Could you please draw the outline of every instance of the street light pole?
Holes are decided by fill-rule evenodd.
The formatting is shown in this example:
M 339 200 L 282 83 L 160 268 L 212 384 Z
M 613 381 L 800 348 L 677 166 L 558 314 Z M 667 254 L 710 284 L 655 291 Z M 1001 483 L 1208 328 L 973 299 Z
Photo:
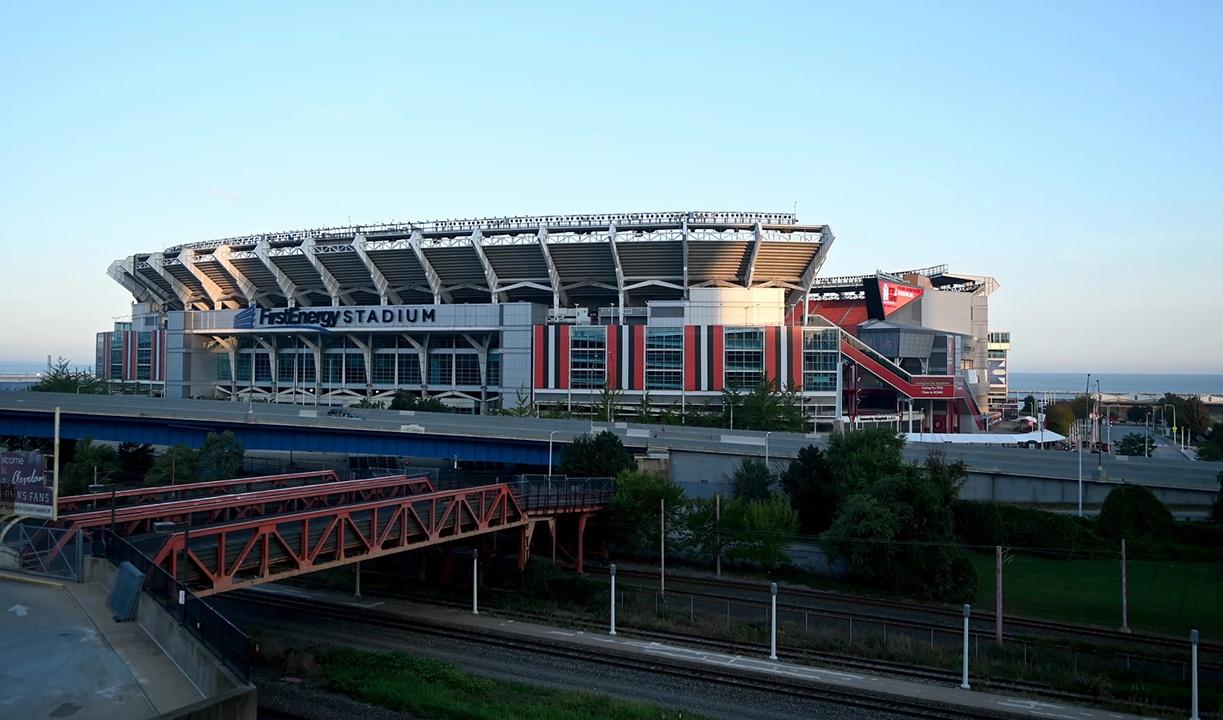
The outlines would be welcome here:
M 769 441 L 772 431 L 766 431 L 764 439 L 765 443 L 764 448 L 764 456 L 766 469 L 770 468 L 769 459 Z
M 1098 377 L 1096 382 L 1097 386 L 1097 423 L 1096 427 L 1099 428 L 1103 421 L 1099 416 L 1102 414 L 1102 394 Z M 1098 467 L 1102 467 L 1103 452 L 1097 447 L 1098 463 Z M 1099 431 L 1097 428 L 1096 436 L 1099 437 Z
M 547 474 L 549 481 L 551 480 L 553 468 L 552 458 L 553 460 L 553 440 L 558 431 L 554 430 L 549 433 L 548 444 L 548 461 Z
M 1078 442 L 1078 516 L 1083 517 L 1083 482 L 1082 473 L 1083 451 L 1083 440 L 1081 432 Z M 1084 422 L 1087 423 L 1090 413 L 1089 401 L 1090 391 L 1090 382 L 1091 376 L 1089 372 L 1087 375 L 1087 384 L 1085 394 L 1085 417 Z M 1083 424 L 1080 428 L 1086 428 Z

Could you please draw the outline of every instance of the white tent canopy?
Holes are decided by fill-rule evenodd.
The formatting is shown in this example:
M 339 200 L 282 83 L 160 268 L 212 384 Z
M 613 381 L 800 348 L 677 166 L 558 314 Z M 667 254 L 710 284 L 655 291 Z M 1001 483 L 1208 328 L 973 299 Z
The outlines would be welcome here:
M 1026 443 L 1052 443 L 1064 441 L 1067 437 L 1049 430 L 1035 432 L 1011 434 L 993 433 L 905 433 L 908 442 L 994 445 L 1016 445 Z

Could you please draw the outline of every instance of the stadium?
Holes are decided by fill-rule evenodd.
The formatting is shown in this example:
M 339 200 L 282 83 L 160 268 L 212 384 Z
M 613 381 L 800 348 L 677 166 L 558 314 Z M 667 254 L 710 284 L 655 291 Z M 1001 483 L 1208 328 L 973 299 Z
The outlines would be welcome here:
M 928 433 L 982 430 L 989 420 L 988 296 L 998 287 L 993 278 L 952 273 L 945 267 L 834 278 L 818 277 L 836 236 L 827 225 L 801 224 L 793 213 L 663 212 L 476 219 L 329 228 L 245 236 L 180 245 L 116 260 L 108 274 L 133 295 L 132 317 L 97 335 L 97 374 L 173 398 L 200 398 L 324 405 L 386 400 L 399 390 L 437 399 L 459 412 L 482 413 L 525 406 L 578 409 L 609 401 L 624 409 L 718 409 L 729 392 L 748 392 L 765 380 L 798 396 L 814 431 L 849 423 L 886 422 Z

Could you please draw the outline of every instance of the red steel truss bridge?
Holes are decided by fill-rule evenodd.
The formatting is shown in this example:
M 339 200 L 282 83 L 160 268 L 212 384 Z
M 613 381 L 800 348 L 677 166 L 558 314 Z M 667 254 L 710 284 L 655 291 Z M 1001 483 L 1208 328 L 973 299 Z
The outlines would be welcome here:
M 398 553 L 508 531 L 519 533 L 519 565 L 525 564 L 536 525 L 546 525 L 552 540 L 552 558 L 556 559 L 558 524 L 577 525 L 572 557 L 581 572 L 587 519 L 606 508 L 612 490 L 610 481 L 539 478 L 439 489 L 428 476 L 395 475 L 343 480 L 330 470 L 114 491 L 60 498 L 59 526 L 85 531 L 108 530 L 127 539 L 173 576 L 180 579 L 198 596 L 205 596 Z

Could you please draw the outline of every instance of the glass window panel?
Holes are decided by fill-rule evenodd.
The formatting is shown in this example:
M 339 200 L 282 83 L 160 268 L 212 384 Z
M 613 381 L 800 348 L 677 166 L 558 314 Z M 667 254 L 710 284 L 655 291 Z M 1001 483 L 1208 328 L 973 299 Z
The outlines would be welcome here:
M 455 365 L 455 382 L 459 385 L 480 385 L 479 358 L 477 354 L 471 353 L 464 353 L 460 354 L 456 354 L 454 359 Z
M 417 385 L 421 384 L 421 376 L 418 352 L 400 352 L 398 366 L 398 383 L 401 385 Z
M 365 371 L 364 355 L 360 353 L 349 352 L 345 354 L 345 380 L 346 384 L 353 384 L 362 385 L 367 382 Z

